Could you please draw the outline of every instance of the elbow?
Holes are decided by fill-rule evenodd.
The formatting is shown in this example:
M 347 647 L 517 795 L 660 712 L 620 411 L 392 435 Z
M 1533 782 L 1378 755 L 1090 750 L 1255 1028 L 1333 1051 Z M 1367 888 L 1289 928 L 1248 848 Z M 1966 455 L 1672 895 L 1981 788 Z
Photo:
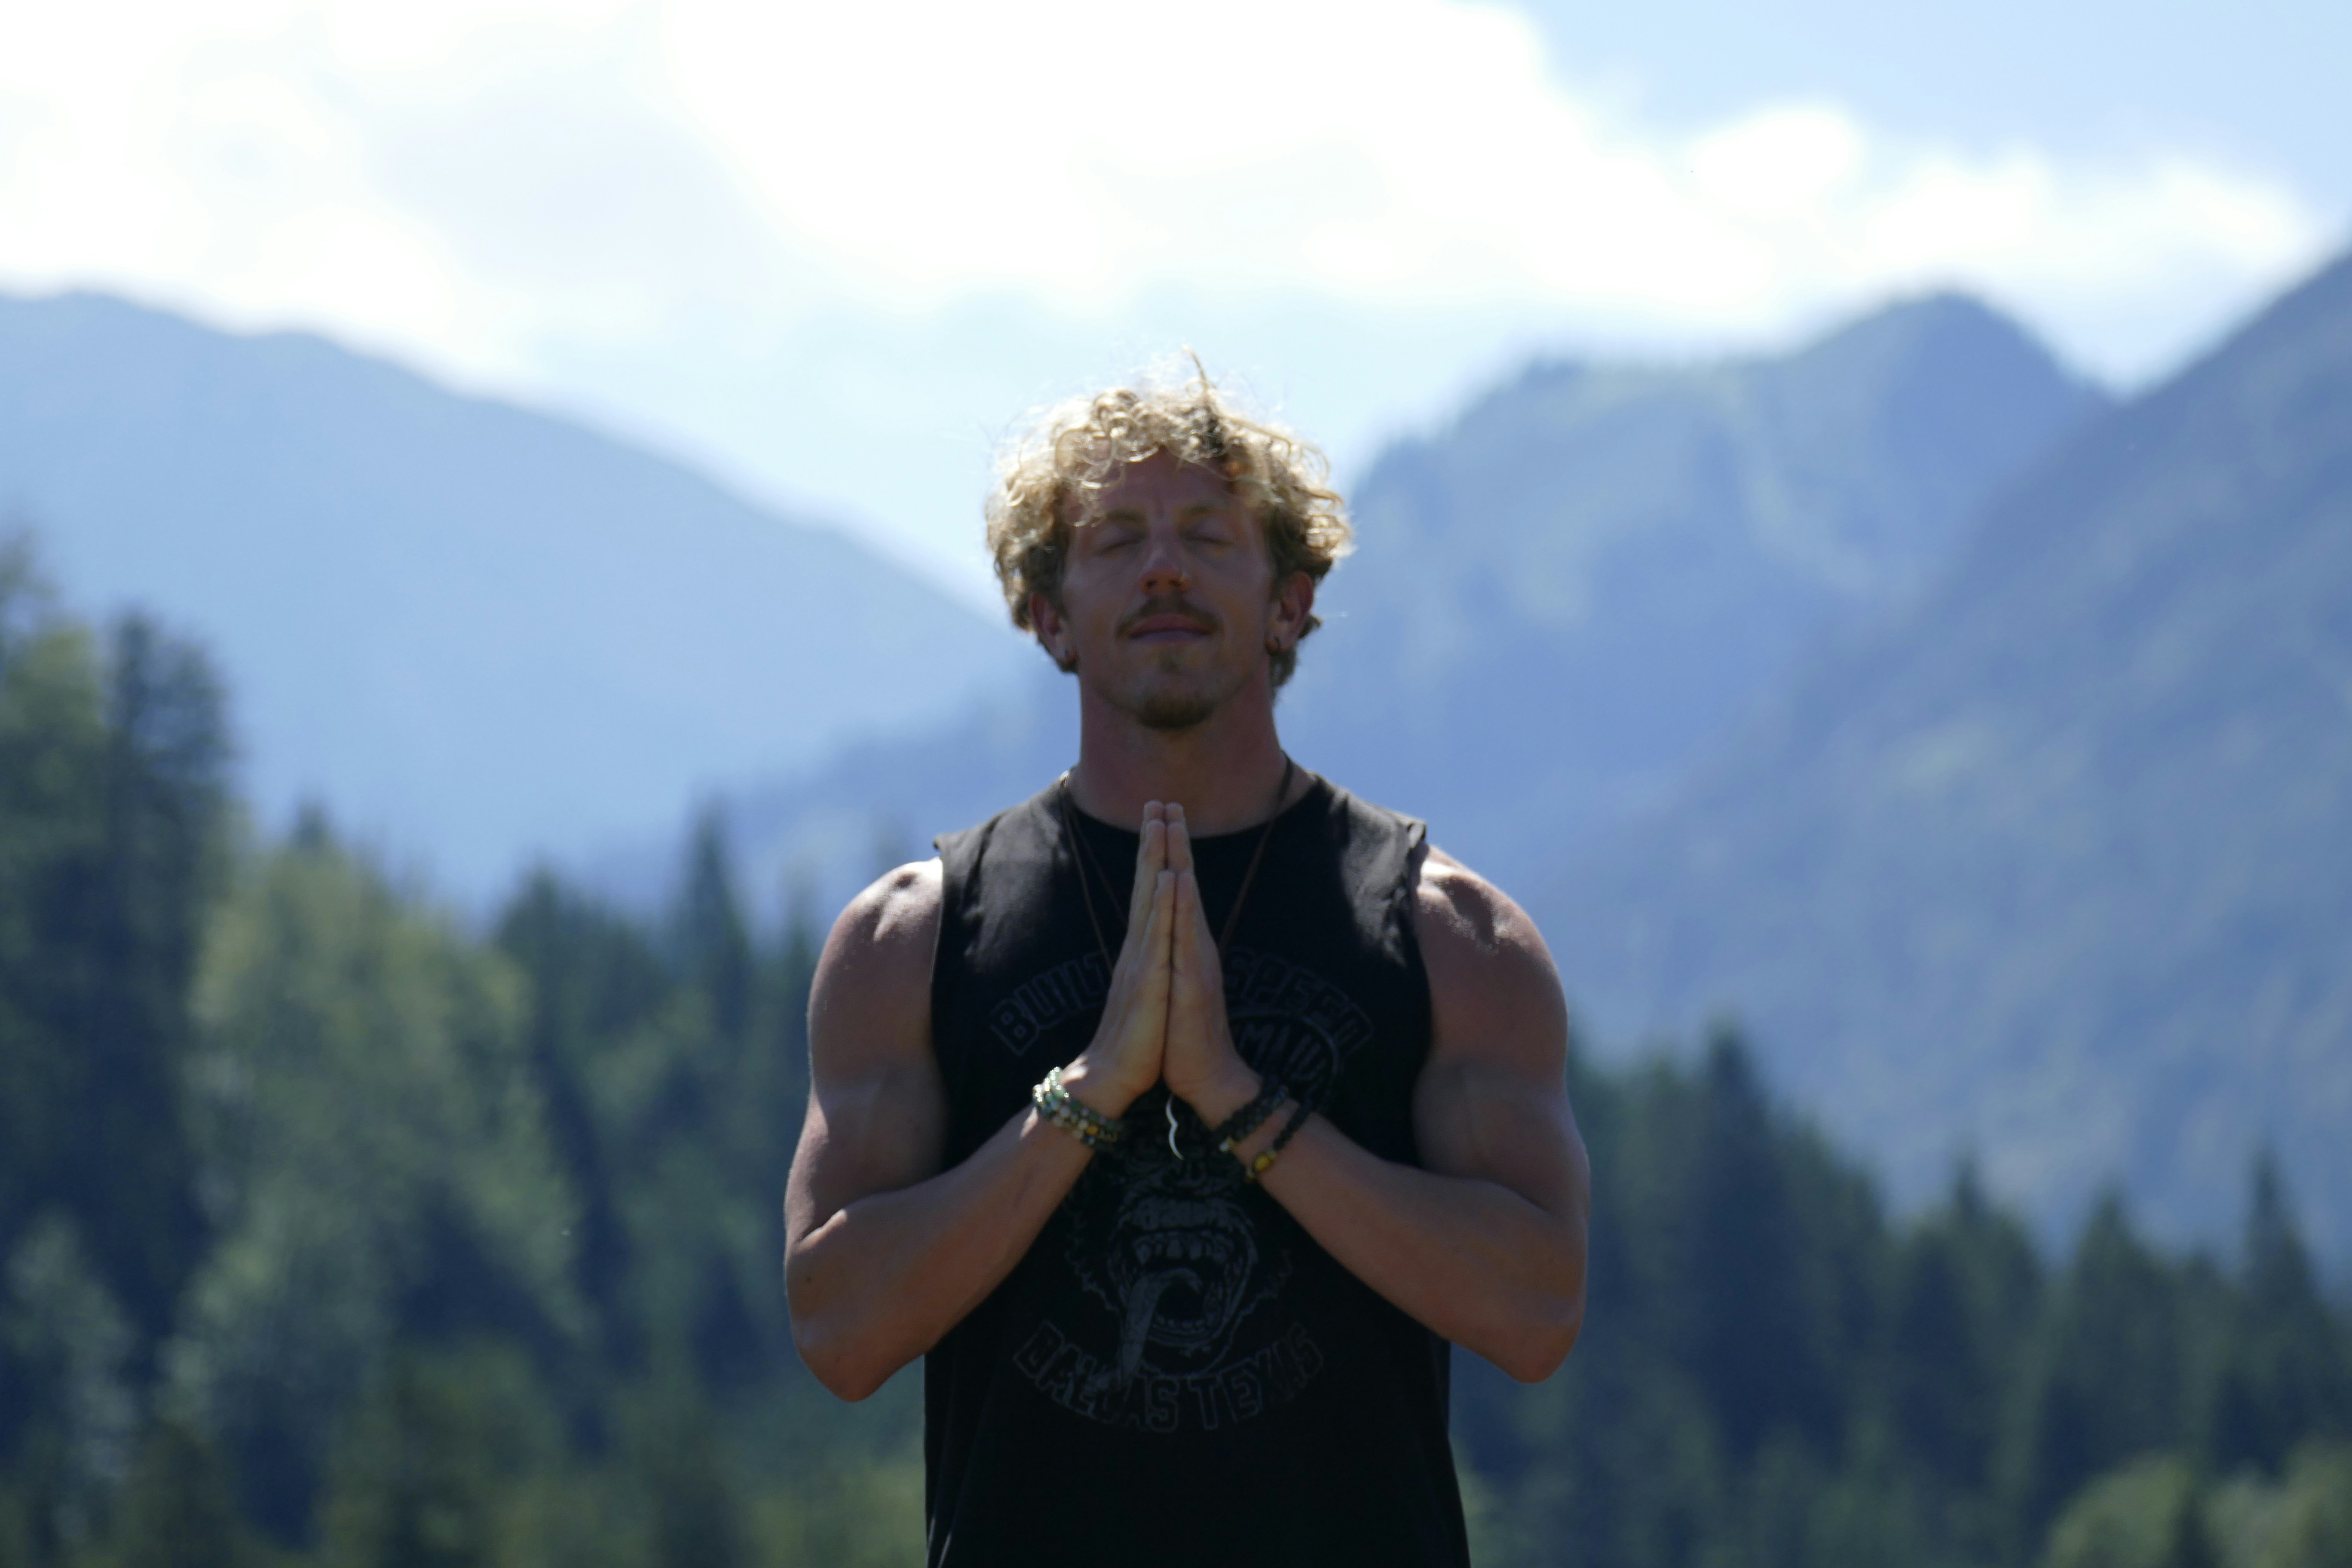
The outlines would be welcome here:
M 1587 1292 L 1587 1255 L 1583 1226 L 1580 1225 L 1567 1241 L 1556 1276 L 1536 1297 L 1507 1358 L 1498 1359 L 1496 1364 L 1517 1381 L 1527 1384 L 1542 1383 L 1559 1369 L 1580 1339 L 1584 1320 Z
M 792 1323 L 793 1343 L 804 1365 L 825 1390 L 847 1403 L 862 1402 L 879 1390 L 897 1368 L 884 1365 L 871 1352 L 850 1338 L 795 1313 Z
M 1580 1337 L 1583 1318 L 1582 1291 L 1579 1291 L 1569 1299 L 1549 1304 L 1549 1309 L 1517 1334 L 1505 1354 L 1495 1358 L 1499 1369 L 1523 1384 L 1539 1383 L 1549 1378 L 1563 1364 Z
M 860 1402 L 873 1395 L 898 1369 L 899 1363 L 887 1362 L 869 1329 L 863 1332 L 854 1303 L 810 1299 L 826 1294 L 811 1289 L 809 1259 L 805 1256 L 788 1254 L 785 1272 L 786 1303 L 793 1345 L 804 1366 L 828 1392 L 849 1403 Z

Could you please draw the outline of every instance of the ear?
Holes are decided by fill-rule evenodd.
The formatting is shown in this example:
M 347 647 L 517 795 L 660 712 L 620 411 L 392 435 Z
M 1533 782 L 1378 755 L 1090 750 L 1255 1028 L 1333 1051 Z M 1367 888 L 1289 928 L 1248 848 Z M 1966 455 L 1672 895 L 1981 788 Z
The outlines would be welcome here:
M 1057 666 L 1066 673 L 1076 669 L 1076 653 L 1069 646 L 1069 630 L 1064 616 L 1049 596 L 1042 592 L 1034 592 L 1029 596 L 1028 608 L 1032 627 L 1040 645 Z
M 1267 630 L 1268 652 L 1277 652 L 1296 647 L 1311 617 L 1316 594 L 1316 583 L 1305 572 L 1294 572 L 1282 583 L 1274 600 Z

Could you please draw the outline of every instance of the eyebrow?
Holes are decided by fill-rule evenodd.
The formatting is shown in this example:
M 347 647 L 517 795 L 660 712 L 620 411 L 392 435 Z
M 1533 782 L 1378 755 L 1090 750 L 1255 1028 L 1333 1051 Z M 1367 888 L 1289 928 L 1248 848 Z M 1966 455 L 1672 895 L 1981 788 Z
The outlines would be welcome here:
M 1120 508 L 1090 515 L 1079 526 L 1097 527 L 1115 524 L 1145 525 L 1147 521 L 1140 510 L 1130 507 Z M 1179 513 L 1178 521 L 1188 522 L 1204 517 L 1223 517 L 1231 513 L 1231 502 L 1202 500 L 1189 504 Z

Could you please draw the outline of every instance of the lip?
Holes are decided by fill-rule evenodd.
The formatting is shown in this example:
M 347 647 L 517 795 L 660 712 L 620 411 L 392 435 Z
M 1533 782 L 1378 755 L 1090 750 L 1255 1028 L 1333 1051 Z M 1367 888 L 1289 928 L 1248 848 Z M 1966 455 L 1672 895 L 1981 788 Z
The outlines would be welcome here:
M 1146 617 L 1134 624 L 1127 633 L 1130 640 L 1146 643 L 1175 642 L 1198 640 L 1210 636 L 1210 628 L 1202 623 L 1191 617 L 1179 615 L 1159 615 Z

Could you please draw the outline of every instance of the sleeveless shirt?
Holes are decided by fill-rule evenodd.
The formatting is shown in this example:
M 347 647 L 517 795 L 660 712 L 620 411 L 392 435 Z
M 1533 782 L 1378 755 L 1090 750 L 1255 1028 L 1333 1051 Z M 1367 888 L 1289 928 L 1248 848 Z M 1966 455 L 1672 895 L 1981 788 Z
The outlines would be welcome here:
M 931 1568 L 1076 1563 L 1462 1568 L 1469 1561 L 1447 1431 L 1449 1346 L 1353 1277 L 1212 1141 L 1182 1104 L 1173 1155 L 1163 1087 L 1129 1109 L 1120 1142 L 1097 1154 L 1013 1272 L 924 1358 L 928 1562 Z M 1430 1045 L 1430 991 L 1411 921 L 1412 878 L 1423 825 L 1370 805 L 1318 779 L 1276 820 L 1223 966 L 1229 1023 L 1238 1051 L 1376 1156 L 1417 1164 L 1411 1096 Z M 932 1040 L 949 1103 L 948 1164 L 961 1163 L 1029 1104 L 1033 1085 L 1086 1048 L 1098 1025 L 1131 888 L 1139 837 L 1070 809 L 1052 788 L 983 824 L 937 840 L 945 875 L 932 994 Z M 1210 930 L 1222 932 L 1262 828 L 1195 840 L 1195 862 Z

